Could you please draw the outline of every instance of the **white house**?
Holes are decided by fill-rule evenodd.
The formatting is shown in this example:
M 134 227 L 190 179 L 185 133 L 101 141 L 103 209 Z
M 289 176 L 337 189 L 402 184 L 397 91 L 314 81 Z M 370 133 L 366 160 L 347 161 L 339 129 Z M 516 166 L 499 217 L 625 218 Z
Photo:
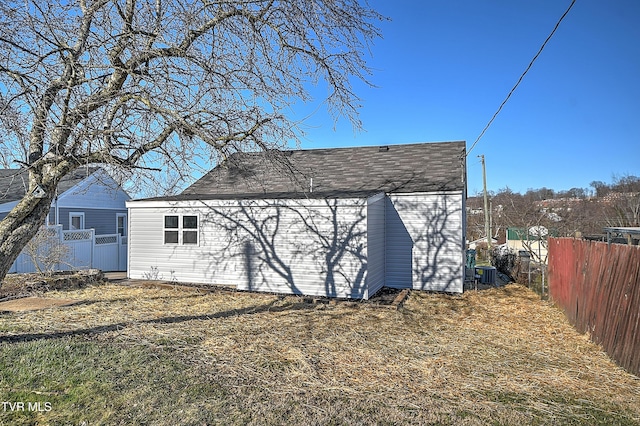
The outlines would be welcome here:
M 177 196 L 129 201 L 129 277 L 230 285 L 244 290 L 367 299 L 384 286 L 462 293 L 464 276 L 466 169 L 464 141 L 367 147 L 282 151 L 235 154 Z

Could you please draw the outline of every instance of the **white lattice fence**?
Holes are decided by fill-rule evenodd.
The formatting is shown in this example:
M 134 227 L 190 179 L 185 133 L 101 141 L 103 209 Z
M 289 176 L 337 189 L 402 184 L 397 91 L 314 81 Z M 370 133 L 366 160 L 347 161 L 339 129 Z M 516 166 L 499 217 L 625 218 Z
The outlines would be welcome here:
M 118 271 L 127 271 L 128 240 L 128 236 L 120 236 L 119 254 L 119 258 Z
M 45 228 L 40 231 L 18 257 L 9 270 L 10 273 L 29 273 L 46 270 L 50 268 L 45 267 L 40 260 L 44 259 L 48 250 L 52 249 L 53 246 L 62 244 L 62 226 L 58 225 Z M 61 270 L 61 266 L 59 263 L 50 266 L 56 270 Z M 36 268 L 34 261 L 38 262 L 40 267 Z M 37 247 L 28 247 L 32 244 L 37 244 Z
M 107 271 L 125 271 L 127 263 L 126 259 L 127 253 L 127 238 L 118 234 L 96 235 L 93 229 L 85 230 L 74 230 L 62 231 L 62 225 L 47 227 L 46 232 L 60 243 L 67 247 L 67 254 L 63 260 L 57 264 L 56 270 L 74 270 L 95 268 Z M 29 273 L 37 271 L 30 256 L 24 250 L 11 267 L 9 273 Z M 41 250 L 47 250 L 44 246 Z
M 62 240 L 67 247 L 69 252 L 66 260 L 60 269 L 62 270 L 81 269 L 87 269 L 92 268 L 93 255 L 94 229 L 88 230 L 71 230 L 62 232 Z
M 95 238 L 93 263 L 95 268 L 107 271 L 114 271 L 119 270 L 119 245 L 120 234 L 111 234 L 107 235 L 96 236 Z

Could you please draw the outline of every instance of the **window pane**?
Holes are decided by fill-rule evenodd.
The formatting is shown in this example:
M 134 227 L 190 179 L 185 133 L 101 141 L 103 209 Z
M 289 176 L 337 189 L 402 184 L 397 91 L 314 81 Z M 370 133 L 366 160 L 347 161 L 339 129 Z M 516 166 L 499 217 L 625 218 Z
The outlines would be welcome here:
M 197 229 L 197 216 L 183 216 L 183 228 L 192 229 Z
M 117 233 L 121 235 L 121 236 L 125 236 L 126 234 L 126 221 L 124 216 L 117 216 Z
M 82 216 L 72 216 L 71 219 L 71 229 L 76 230 L 83 229 Z
M 165 231 L 164 234 L 164 243 L 167 244 L 177 244 L 178 242 L 178 231 Z
M 197 231 L 183 231 L 183 244 L 197 244 Z
M 178 216 L 165 216 L 164 221 L 165 228 L 178 228 Z

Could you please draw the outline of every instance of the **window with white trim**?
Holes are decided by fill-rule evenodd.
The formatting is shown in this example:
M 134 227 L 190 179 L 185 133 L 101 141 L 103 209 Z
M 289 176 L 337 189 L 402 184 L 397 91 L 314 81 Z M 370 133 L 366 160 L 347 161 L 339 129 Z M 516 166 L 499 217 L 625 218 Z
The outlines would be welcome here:
M 199 219 L 197 215 L 164 215 L 164 244 L 187 245 L 197 245 L 199 232 L 198 227 Z
M 116 233 L 120 234 L 122 236 L 126 236 L 127 234 L 127 215 L 124 213 L 117 213 L 116 216 Z
M 85 219 L 84 212 L 70 212 L 69 215 L 69 229 L 72 230 L 81 230 L 85 229 Z

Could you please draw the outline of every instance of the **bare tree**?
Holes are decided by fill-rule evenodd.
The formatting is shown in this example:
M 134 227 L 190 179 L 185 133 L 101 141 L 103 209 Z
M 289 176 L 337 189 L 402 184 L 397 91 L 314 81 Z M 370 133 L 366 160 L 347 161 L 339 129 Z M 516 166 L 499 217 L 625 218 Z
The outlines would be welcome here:
M 59 268 L 61 264 L 68 266 L 72 266 L 68 262 L 70 251 L 69 247 L 61 242 L 58 228 L 49 228 L 43 226 L 29 242 L 25 245 L 25 252 L 30 259 L 36 270 L 39 274 L 46 275 L 50 275 Z
M 640 226 L 640 178 L 632 175 L 614 176 L 611 187 L 612 193 L 609 194 L 609 199 L 604 201 L 607 219 L 607 225 L 617 227 L 633 227 Z
M 506 233 L 509 227 L 514 227 L 518 229 L 517 233 L 523 246 L 537 262 L 546 263 L 546 255 L 541 255 L 539 248 L 543 248 L 546 254 L 547 240 L 547 234 L 541 231 L 545 229 L 557 229 L 559 223 L 554 212 L 544 205 L 547 195 L 552 194 L 552 190 L 545 188 L 535 191 L 529 189 L 525 195 L 513 192 L 508 187 L 499 191 L 492 199 L 494 228 Z
M 182 179 L 188 178 L 198 160 L 211 164 L 237 151 L 278 148 L 301 137 L 300 125 L 285 115 L 297 102 L 311 100 L 310 87 L 326 81 L 328 89 L 326 103 L 335 120 L 344 115 L 359 130 L 359 100 L 352 87 L 353 79 L 368 82 L 369 70 L 364 60 L 372 41 L 381 35 L 375 23 L 384 18 L 357 0 L 6 0 L 0 3 L 0 161 L 4 164 L 17 164 L 29 170 L 29 192 L 0 224 L 0 280 L 4 277 L 16 257 L 44 221 L 61 178 L 82 164 L 104 164 L 128 178 L 135 174 L 151 176 L 150 170 L 171 170 Z

